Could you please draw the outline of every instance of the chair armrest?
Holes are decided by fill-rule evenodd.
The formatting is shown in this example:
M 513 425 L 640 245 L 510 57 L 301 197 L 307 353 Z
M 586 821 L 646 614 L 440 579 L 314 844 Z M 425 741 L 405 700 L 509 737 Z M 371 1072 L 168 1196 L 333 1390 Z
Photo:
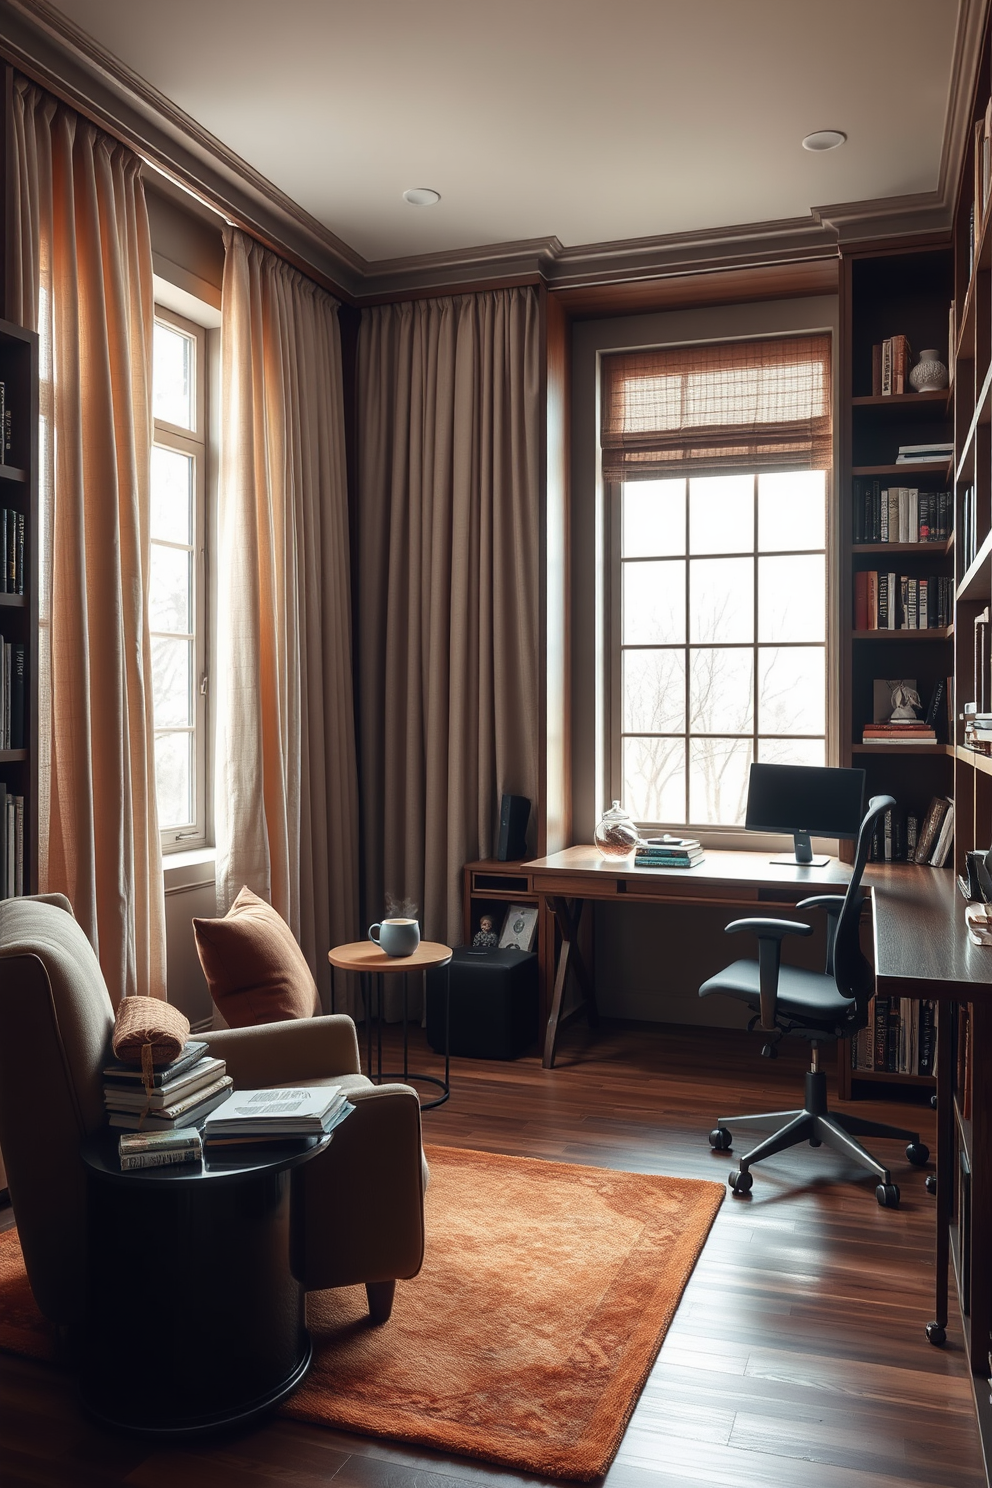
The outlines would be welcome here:
M 733 922 L 725 928 L 728 934 L 747 930 L 758 937 L 759 993 L 759 1026 L 763 1031 L 772 1032 L 776 1029 L 777 997 L 782 940 L 789 935 L 807 936 L 812 934 L 812 926 L 797 922 L 774 919 L 751 918 Z
M 760 939 L 764 938 L 780 942 L 788 935 L 809 936 L 812 932 L 812 926 L 801 923 L 774 919 L 750 918 L 733 922 L 725 927 L 725 933 L 735 933 L 741 931 L 748 931 L 755 934 Z
M 353 1020 L 345 1015 L 329 1015 L 307 1019 L 297 1019 L 236 1029 L 210 1030 L 195 1036 L 208 1044 L 212 1055 L 226 1059 L 228 1072 L 238 1088 L 261 1088 L 334 1075 L 361 1073 L 356 1029 Z
M 815 908 L 823 908 L 828 916 L 825 964 L 825 975 L 834 976 L 834 946 L 840 915 L 846 900 L 846 896 L 838 895 L 818 895 L 801 901 L 796 907 L 803 910 Z

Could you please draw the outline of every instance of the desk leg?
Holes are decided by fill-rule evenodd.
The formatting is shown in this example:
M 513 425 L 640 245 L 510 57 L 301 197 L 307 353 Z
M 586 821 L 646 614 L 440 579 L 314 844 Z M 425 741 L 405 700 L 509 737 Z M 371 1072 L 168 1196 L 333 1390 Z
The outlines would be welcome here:
M 932 1343 L 944 1342 L 948 1317 L 949 1254 L 949 1230 L 953 1192 L 955 1184 L 954 1161 L 954 1132 L 952 1054 L 953 1005 L 945 998 L 939 998 L 936 1005 L 937 1045 L 937 1142 L 936 1171 L 937 1175 L 935 1266 L 935 1320 L 927 1329 L 927 1335 Z
M 582 996 L 582 1003 L 574 1012 L 586 1011 L 591 1028 L 597 1026 L 598 1018 L 593 985 L 578 943 L 578 935 L 584 901 L 578 899 L 570 901 L 562 897 L 554 896 L 548 900 L 555 917 L 562 942 L 556 972 L 550 1011 L 546 1030 L 543 1060 L 543 1068 L 554 1067 L 558 1029 L 573 1013 L 563 1017 L 562 1010 L 569 969 L 573 968 Z

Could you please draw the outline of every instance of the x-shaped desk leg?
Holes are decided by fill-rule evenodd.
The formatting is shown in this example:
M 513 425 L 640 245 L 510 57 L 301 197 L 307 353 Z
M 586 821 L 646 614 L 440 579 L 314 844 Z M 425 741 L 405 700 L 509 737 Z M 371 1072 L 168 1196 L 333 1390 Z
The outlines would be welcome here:
M 598 1020 L 593 984 L 578 944 L 578 935 L 583 905 L 583 900 L 569 900 L 563 897 L 550 896 L 548 902 L 554 914 L 561 938 L 561 946 L 557 964 L 552 1000 L 547 1026 L 542 1067 L 553 1068 L 555 1060 L 555 1051 L 558 1029 L 565 1022 L 584 1011 L 591 1027 L 596 1027 Z M 583 1000 L 575 1009 L 563 1016 L 562 1009 L 569 969 L 574 971 Z

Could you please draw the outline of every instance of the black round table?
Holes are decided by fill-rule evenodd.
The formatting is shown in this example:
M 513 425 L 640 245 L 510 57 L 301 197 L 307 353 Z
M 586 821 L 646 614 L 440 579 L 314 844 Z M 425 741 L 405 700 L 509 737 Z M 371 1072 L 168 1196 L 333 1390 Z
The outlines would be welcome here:
M 83 1143 L 82 1156 L 87 1176 L 87 1235 L 85 1320 L 80 1349 L 82 1403 L 87 1412 L 106 1425 L 178 1437 L 250 1420 L 288 1395 L 305 1375 L 311 1359 L 299 1249 L 298 1169 L 329 1146 L 330 1135 L 269 1147 L 235 1147 L 195 1162 L 121 1172 L 115 1130 L 103 1130 Z

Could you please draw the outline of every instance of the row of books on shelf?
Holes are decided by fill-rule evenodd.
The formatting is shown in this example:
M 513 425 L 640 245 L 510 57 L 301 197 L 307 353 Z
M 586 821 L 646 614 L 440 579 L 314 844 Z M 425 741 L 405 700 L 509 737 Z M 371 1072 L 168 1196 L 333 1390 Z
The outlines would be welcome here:
M 0 780 L 0 899 L 23 895 L 25 891 L 25 801 L 23 796 L 8 793 L 6 785 Z
M 950 576 L 917 577 L 882 571 L 857 571 L 854 577 L 854 627 L 856 631 L 877 630 L 911 630 L 948 627 L 952 622 L 954 598 L 953 581 Z
M 870 861 L 881 862 L 894 862 L 905 861 L 942 868 L 948 864 L 953 842 L 954 812 L 952 799 L 934 797 L 922 821 L 914 814 L 895 809 L 886 812 L 877 822 L 873 834 L 869 855 Z
M 881 480 L 855 477 L 853 481 L 853 542 L 858 543 L 900 542 L 905 543 L 947 542 L 953 526 L 953 500 L 949 491 L 922 491 L 917 487 L 882 486 Z
M 935 1073 L 937 1040 L 935 1001 L 875 996 L 869 1006 L 869 1022 L 851 1041 L 851 1066 L 853 1071 L 930 1076 Z
M 979 753 L 988 754 L 992 753 L 992 712 L 979 711 L 977 703 L 964 703 L 962 715 L 964 726 L 964 735 L 963 742 L 966 747 L 974 749 Z
M 24 595 L 25 553 L 25 518 L 23 513 L 12 509 L 4 508 L 0 510 L 0 593 Z
M 0 634 L 0 750 L 21 749 L 25 746 L 26 666 L 26 646 L 18 642 L 7 642 Z
M 901 334 L 886 338 L 872 346 L 872 396 L 901 395 L 912 390 L 907 378 L 912 364 L 912 348 L 907 337 Z
M 898 446 L 896 464 L 946 464 L 953 458 L 953 441 L 930 441 L 922 444 L 903 444 Z

